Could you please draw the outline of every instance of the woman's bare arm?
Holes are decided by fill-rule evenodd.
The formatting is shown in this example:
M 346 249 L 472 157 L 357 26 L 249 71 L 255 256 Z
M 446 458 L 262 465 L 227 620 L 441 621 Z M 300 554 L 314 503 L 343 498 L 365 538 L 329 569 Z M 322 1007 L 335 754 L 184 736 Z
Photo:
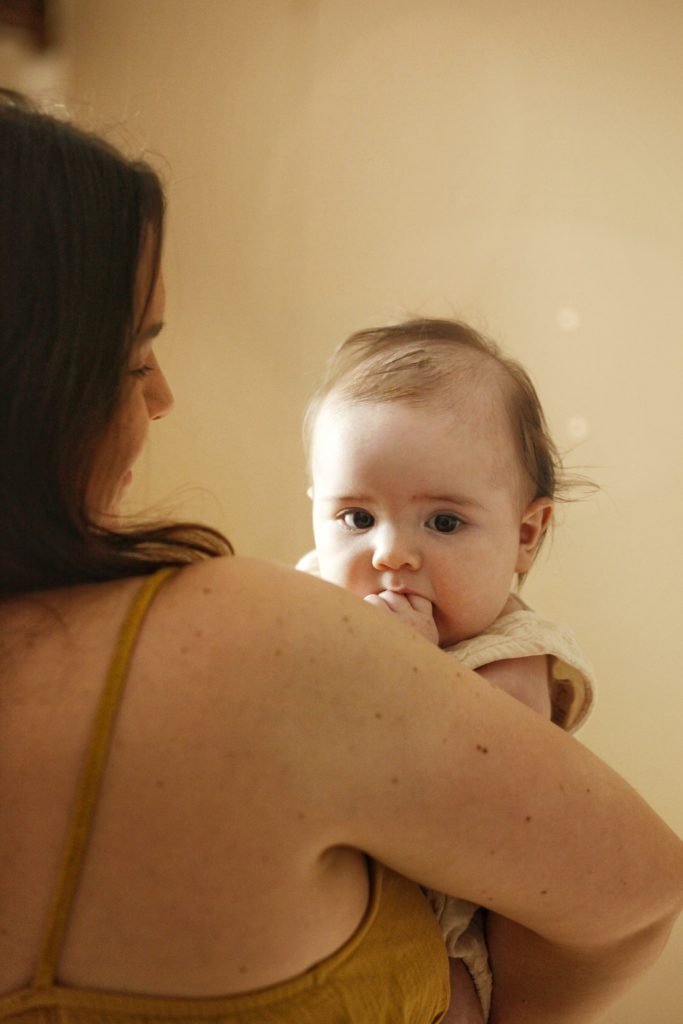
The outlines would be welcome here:
M 200 672 L 213 715 L 239 721 L 261 770 L 250 791 L 256 805 L 277 794 L 277 813 L 291 813 L 295 840 L 319 852 L 343 846 L 361 849 L 418 882 L 486 906 L 511 921 L 492 936 L 499 976 L 495 1024 L 588 1021 L 657 955 L 683 899 L 683 845 L 635 792 L 595 756 L 536 714 L 405 629 L 403 624 L 344 591 L 301 574 L 238 558 L 185 570 L 178 585 L 171 584 L 165 603 L 172 620 L 189 636 L 198 623 L 205 641 L 188 655 L 193 672 Z M 514 933 L 518 945 L 508 954 L 504 936 Z M 538 991 L 543 991 L 543 1012 L 538 1007 Z

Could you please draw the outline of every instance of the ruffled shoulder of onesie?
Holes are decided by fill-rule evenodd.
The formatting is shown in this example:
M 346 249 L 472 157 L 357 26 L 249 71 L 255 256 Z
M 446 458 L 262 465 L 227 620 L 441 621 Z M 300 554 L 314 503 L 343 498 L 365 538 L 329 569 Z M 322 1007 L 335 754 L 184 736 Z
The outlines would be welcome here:
M 545 619 L 520 602 L 522 608 L 501 616 L 483 633 L 444 649 L 454 654 L 469 668 L 476 669 L 493 662 L 544 654 L 549 657 L 550 673 L 551 717 L 553 722 L 568 732 L 575 732 L 587 719 L 595 704 L 595 676 L 592 667 L 581 650 L 572 632 L 565 626 Z

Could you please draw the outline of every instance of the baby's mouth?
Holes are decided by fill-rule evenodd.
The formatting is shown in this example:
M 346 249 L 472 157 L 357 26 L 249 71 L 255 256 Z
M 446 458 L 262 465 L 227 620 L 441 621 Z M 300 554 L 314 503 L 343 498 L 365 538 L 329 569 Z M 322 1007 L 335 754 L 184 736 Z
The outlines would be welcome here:
M 389 584 L 383 587 L 383 591 L 388 591 L 405 596 L 412 596 L 425 597 L 422 593 L 407 585 L 400 584 L 394 585 Z

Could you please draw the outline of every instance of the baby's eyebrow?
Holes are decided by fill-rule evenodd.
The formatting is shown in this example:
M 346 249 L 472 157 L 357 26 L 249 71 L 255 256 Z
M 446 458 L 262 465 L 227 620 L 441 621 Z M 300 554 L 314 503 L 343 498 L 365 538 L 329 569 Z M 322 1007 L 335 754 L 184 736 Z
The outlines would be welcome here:
M 412 495 L 412 500 L 422 502 L 455 506 L 462 508 L 485 508 L 480 502 L 464 495 L 435 495 L 426 493 Z M 340 504 L 369 504 L 374 500 L 371 496 L 363 494 L 354 494 L 340 495 L 332 494 L 319 496 L 317 500 Z
M 418 494 L 413 496 L 413 500 L 426 501 L 436 503 L 442 503 L 448 505 L 456 505 L 460 507 L 475 507 L 482 508 L 481 503 L 464 495 L 456 495 L 454 494 L 446 495 Z
M 340 503 L 369 503 L 372 499 L 366 495 L 333 495 L 321 495 L 318 500 Z

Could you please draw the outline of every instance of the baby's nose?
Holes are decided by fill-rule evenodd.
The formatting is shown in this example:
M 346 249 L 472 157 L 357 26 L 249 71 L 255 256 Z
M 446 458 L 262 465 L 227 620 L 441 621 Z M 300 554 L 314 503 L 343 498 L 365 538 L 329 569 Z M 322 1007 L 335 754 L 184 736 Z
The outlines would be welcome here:
M 385 529 L 378 532 L 372 563 L 374 568 L 380 570 L 390 569 L 394 571 L 404 568 L 415 569 L 419 568 L 421 559 L 418 547 L 405 533 L 394 529 Z

